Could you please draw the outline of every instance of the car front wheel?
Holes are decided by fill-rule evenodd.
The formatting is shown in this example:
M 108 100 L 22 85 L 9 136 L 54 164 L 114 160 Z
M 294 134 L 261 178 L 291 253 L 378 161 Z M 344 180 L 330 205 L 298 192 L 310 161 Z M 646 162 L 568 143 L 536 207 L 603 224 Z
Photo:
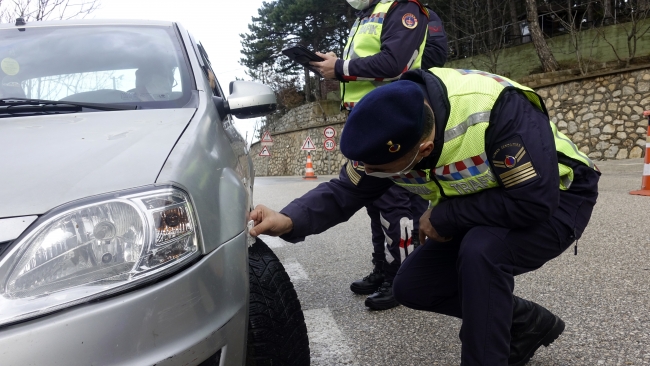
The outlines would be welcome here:
M 247 366 L 288 365 L 296 366 L 309 365 L 310 359 L 309 342 L 304 317 L 298 297 L 291 281 L 282 264 L 270 248 L 258 238 L 255 244 L 249 248 L 249 269 L 250 297 L 247 354 Z

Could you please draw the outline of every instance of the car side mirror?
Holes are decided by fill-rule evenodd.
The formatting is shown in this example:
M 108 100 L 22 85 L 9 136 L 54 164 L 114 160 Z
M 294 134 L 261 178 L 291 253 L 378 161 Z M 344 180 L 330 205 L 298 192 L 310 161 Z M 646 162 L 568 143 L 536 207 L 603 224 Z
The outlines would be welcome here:
M 248 81 L 232 81 L 229 86 L 230 95 L 224 103 L 224 110 L 232 114 L 236 117 L 240 119 L 252 118 L 267 115 L 276 110 L 277 104 L 276 96 L 272 89 L 265 85 L 259 83 Z

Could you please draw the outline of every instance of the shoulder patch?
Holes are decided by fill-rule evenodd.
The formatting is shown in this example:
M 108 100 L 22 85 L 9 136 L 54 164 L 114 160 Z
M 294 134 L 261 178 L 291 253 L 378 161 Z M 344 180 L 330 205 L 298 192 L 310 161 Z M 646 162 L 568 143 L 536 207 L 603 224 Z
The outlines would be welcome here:
M 410 13 L 405 13 L 402 18 L 402 22 L 405 27 L 409 29 L 413 29 L 417 27 L 418 23 L 417 17 L 414 14 Z
M 356 161 L 354 161 L 350 160 L 351 165 L 352 163 L 353 168 L 359 171 L 364 172 L 365 172 L 365 169 L 362 162 Z
M 516 188 L 539 178 L 532 161 L 526 150 L 525 146 L 520 136 L 515 136 L 498 144 L 496 149 L 492 155 L 490 162 L 499 181 L 506 188 Z

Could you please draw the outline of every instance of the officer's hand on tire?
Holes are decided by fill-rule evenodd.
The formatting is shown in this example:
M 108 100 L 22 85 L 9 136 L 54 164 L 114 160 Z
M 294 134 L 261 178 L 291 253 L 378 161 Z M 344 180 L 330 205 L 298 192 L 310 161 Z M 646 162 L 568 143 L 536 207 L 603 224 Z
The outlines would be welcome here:
M 451 237 L 441 237 L 432 225 L 430 221 L 430 217 L 432 209 L 430 208 L 422 215 L 419 222 L 420 224 L 419 230 L 420 242 L 423 246 L 427 237 L 435 241 L 440 242 L 444 242 L 448 241 L 452 239 Z
M 290 218 L 263 205 L 257 205 L 254 210 L 250 214 L 250 219 L 254 221 L 255 226 L 250 230 L 250 234 L 255 237 L 261 234 L 273 236 L 279 236 L 290 232 L 293 228 L 293 224 Z

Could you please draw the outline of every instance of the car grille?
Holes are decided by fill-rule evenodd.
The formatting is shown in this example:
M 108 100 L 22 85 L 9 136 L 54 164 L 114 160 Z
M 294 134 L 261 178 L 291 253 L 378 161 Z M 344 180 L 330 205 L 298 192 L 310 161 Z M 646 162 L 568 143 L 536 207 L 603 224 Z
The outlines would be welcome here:
M 9 247 L 12 242 L 13 241 L 6 241 L 4 242 L 0 242 L 0 256 L 1 258 L 5 250 Z

